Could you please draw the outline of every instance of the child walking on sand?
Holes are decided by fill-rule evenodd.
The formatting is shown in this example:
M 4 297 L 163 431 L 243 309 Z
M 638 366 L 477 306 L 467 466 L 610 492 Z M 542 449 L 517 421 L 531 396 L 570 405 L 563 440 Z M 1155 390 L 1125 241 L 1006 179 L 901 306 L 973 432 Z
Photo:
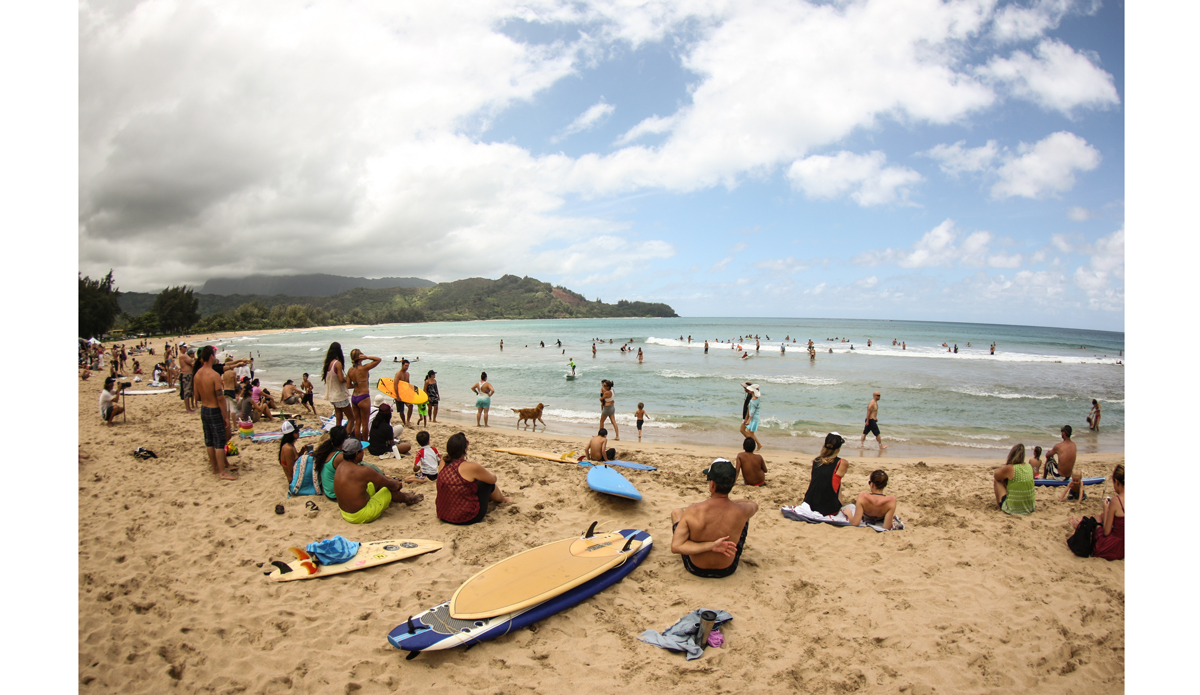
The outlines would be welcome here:
M 639 402 L 637 411 L 635 412 L 636 424 L 638 435 L 638 441 L 640 442 L 642 438 L 642 433 L 643 423 L 646 417 L 646 412 L 644 409 L 644 403 Z

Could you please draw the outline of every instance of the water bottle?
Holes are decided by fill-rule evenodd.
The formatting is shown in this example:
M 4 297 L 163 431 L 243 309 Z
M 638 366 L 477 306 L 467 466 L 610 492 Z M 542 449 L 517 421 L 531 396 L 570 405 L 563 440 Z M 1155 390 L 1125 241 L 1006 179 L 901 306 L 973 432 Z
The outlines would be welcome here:
M 714 611 L 708 610 L 700 612 L 700 621 L 698 630 L 695 641 L 696 645 L 703 649 L 707 646 L 708 637 L 714 625 L 717 615 Z

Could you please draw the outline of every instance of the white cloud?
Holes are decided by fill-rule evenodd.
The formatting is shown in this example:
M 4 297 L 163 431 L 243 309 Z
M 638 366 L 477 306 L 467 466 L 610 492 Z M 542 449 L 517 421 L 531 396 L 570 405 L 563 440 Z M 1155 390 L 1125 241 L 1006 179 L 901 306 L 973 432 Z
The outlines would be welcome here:
M 601 97 L 601 100 L 583 112 L 558 134 L 551 138 L 551 142 L 557 143 L 573 134 L 592 129 L 615 111 L 615 106 L 607 103 Z
M 1032 39 L 1043 35 L 1049 30 L 1056 29 L 1064 16 L 1073 4 L 1070 0 L 1040 0 L 1031 6 L 1027 7 L 1014 4 L 1006 5 L 997 12 L 993 21 L 993 34 L 1000 42 L 1007 42 Z
M 1032 198 L 1041 198 L 1070 190 L 1075 185 L 1075 171 L 1091 171 L 1099 166 L 1101 158 L 1099 151 L 1077 135 L 1061 130 L 1032 145 L 1022 143 L 1019 147 L 1020 156 L 1010 158 L 997 170 L 998 180 L 991 189 L 992 197 L 998 199 L 1016 196 Z
M 715 273 L 724 273 L 728 265 L 734 258 L 733 256 L 728 256 L 714 264 L 710 269 L 710 272 Z
M 970 234 L 958 244 L 959 231 L 955 227 L 953 220 L 947 219 L 924 235 L 909 249 L 899 249 L 871 250 L 861 253 L 851 261 L 858 265 L 872 267 L 887 264 L 913 269 L 937 267 L 984 267 L 1011 268 L 1020 266 L 1021 256 L 991 252 L 990 245 L 994 238 L 991 232 L 981 230 Z
M 955 176 L 967 172 L 980 172 L 989 168 L 999 152 L 996 140 L 988 140 L 985 145 L 974 148 L 964 148 L 965 141 L 961 140 L 951 145 L 940 144 L 923 153 L 932 158 L 939 161 L 939 166 L 942 171 Z
M 617 138 L 614 144 L 618 146 L 624 146 L 646 135 L 653 134 L 660 134 L 668 132 L 673 128 L 676 122 L 677 117 L 664 117 L 652 116 L 641 121 L 628 131 Z
M 792 255 L 782 259 L 769 259 L 755 262 L 754 266 L 759 269 L 774 273 L 783 274 L 791 274 L 796 272 L 808 270 L 809 266 L 804 261 L 795 259 Z
M 876 276 L 873 275 L 857 280 L 854 284 L 859 287 L 866 289 L 871 289 L 877 286 L 879 281 Z
M 1124 311 L 1124 228 L 1079 249 L 1090 256 L 1087 266 L 1078 266 L 1073 277 L 1075 285 L 1085 292 L 1088 298 L 1090 309 L 1106 311 Z
M 1100 213 L 1083 207 L 1073 206 L 1068 211 L 1067 215 L 1070 220 L 1077 222 L 1084 222 L 1099 217 Z
M 1014 96 L 1032 101 L 1046 109 L 1058 111 L 1069 117 L 1077 107 L 1104 108 L 1118 105 L 1120 101 L 1112 76 L 1094 63 L 1092 59 L 1058 40 L 1048 39 L 1040 42 L 1032 55 L 1017 50 L 1008 58 L 993 57 L 984 67 L 979 68 L 979 74 L 983 77 L 1008 86 Z
M 1022 258 L 1021 254 L 1005 255 L 1007 254 L 998 253 L 988 256 L 987 263 L 990 267 L 999 268 L 1015 269 L 1020 267 L 1022 263 Z
M 921 181 L 922 177 L 916 171 L 900 166 L 885 167 L 886 155 L 880 151 L 873 151 L 865 155 L 859 155 L 844 150 L 833 156 L 814 155 L 795 162 L 788 169 L 787 176 L 794 189 L 801 191 L 811 198 L 837 198 L 848 194 L 861 206 L 870 206 L 906 200 L 911 186 Z

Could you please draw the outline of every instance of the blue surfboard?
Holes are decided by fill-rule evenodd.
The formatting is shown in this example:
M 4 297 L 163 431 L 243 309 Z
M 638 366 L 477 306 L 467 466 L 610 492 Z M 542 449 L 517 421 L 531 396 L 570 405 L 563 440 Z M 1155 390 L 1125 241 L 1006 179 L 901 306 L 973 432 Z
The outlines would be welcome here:
M 629 539 L 642 542 L 641 548 L 630 550 L 630 555 L 623 563 L 572 589 L 539 604 L 507 614 L 490 618 L 469 621 L 452 618 L 449 613 L 449 600 L 408 619 L 390 632 L 387 638 L 392 646 L 409 652 L 408 659 L 413 658 L 422 651 L 442 650 L 460 646 L 468 646 L 499 637 L 553 615 L 581 602 L 621 580 L 642 562 L 652 549 L 652 538 L 646 531 L 623 528 L 619 533 Z
M 642 500 L 642 494 L 626 478 L 613 468 L 603 465 L 594 465 L 588 470 L 587 480 L 589 487 L 595 491 L 638 501 Z
M 1071 481 L 1067 480 L 1046 479 L 1035 479 L 1034 482 L 1035 486 L 1065 486 Z M 1105 481 L 1105 477 L 1091 477 L 1082 479 L 1082 483 L 1085 485 L 1093 485 L 1102 483 Z
M 656 467 L 640 463 L 620 460 L 605 461 L 606 465 L 628 468 L 636 470 L 651 471 L 657 470 Z

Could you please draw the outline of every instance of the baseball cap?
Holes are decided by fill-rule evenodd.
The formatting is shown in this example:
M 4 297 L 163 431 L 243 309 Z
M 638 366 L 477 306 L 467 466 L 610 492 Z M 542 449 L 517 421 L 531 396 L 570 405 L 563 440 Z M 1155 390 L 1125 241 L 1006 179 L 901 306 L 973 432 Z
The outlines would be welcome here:
M 836 432 L 829 432 L 825 439 L 825 446 L 832 448 L 839 448 L 846 442 L 843 436 Z
M 343 443 L 340 450 L 344 453 L 353 455 L 360 451 L 362 448 L 361 442 L 357 439 L 351 438 L 347 438 Z
M 290 420 L 285 420 L 282 425 L 281 429 L 281 433 L 284 434 L 290 433 L 295 431 L 295 427 Z
M 733 485 L 736 480 L 736 471 L 733 465 L 728 459 L 722 458 L 717 458 L 713 462 L 703 473 L 708 479 L 713 481 L 720 485 Z

